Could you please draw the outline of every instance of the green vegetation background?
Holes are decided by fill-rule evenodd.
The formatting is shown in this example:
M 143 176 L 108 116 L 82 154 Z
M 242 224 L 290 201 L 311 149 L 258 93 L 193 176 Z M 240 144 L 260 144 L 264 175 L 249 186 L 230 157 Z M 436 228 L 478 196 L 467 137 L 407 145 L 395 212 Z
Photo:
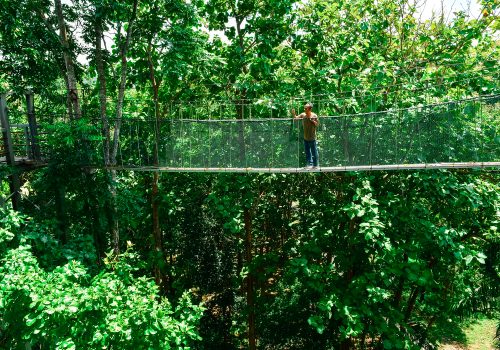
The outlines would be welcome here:
M 132 136 L 120 129 L 129 119 L 165 121 L 190 100 L 206 106 L 209 101 L 220 101 L 230 117 L 243 118 L 242 102 L 264 107 L 270 103 L 285 111 L 323 93 L 330 97 L 329 109 L 336 114 L 380 111 L 472 97 L 498 94 L 498 1 L 482 0 L 483 13 L 476 19 L 459 12 L 452 17 L 437 16 L 419 23 L 413 2 L 407 1 L 245 1 L 73 1 L 71 5 L 34 0 L 0 0 L 0 88 L 8 92 L 10 122 L 25 122 L 23 94 L 28 88 L 36 93 L 36 113 L 41 125 L 52 133 L 46 140 L 48 167 L 21 174 L 22 194 L 19 211 L 10 210 L 8 178 L 14 169 L 1 167 L 0 257 L 0 349 L 237 349 L 241 348 L 278 349 L 433 349 L 442 337 L 439 326 L 470 318 L 481 312 L 498 319 L 500 276 L 500 174 L 496 171 L 481 170 L 377 172 L 373 173 L 265 175 L 157 173 L 80 168 L 92 156 L 109 166 L 118 164 L 114 141 L 127 144 Z M 498 108 L 485 110 L 488 126 L 474 133 L 491 141 L 493 156 L 498 137 Z M 476 124 L 438 125 L 452 129 L 454 136 L 469 135 Z M 97 155 L 89 143 L 103 145 Z M 87 63 L 78 63 L 78 55 L 87 55 Z M 211 35 L 222 30 L 224 38 Z

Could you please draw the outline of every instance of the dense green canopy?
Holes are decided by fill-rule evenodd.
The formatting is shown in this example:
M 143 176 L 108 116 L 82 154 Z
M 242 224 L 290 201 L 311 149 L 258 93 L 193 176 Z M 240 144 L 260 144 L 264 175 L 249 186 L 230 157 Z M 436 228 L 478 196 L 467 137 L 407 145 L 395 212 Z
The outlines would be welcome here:
M 287 174 L 215 174 L 112 171 L 125 159 L 158 167 L 177 151 L 194 150 L 181 158 L 204 161 L 207 149 L 224 141 L 225 129 L 205 131 L 199 121 L 214 117 L 236 124 L 251 119 L 265 130 L 286 126 L 271 154 L 282 161 L 289 151 L 284 145 L 297 145 L 298 129 L 290 123 L 289 110 L 311 100 L 325 118 L 322 148 L 341 162 L 356 164 L 376 156 L 389 162 L 411 155 L 416 160 L 471 158 L 484 154 L 497 162 L 500 145 L 498 0 L 480 0 L 482 12 L 473 18 L 463 11 L 418 19 L 424 0 L 271 1 L 85 0 L 0 0 L 0 92 L 6 92 L 10 123 L 25 123 L 24 92 L 35 92 L 35 110 L 48 155 L 47 166 L 20 174 L 21 196 L 18 211 L 11 210 L 9 179 L 19 168 L 0 166 L 0 348 L 11 349 L 372 349 L 432 349 L 440 340 L 439 329 L 453 329 L 459 320 L 482 313 L 498 318 L 500 295 L 500 176 L 497 170 L 411 170 L 367 172 Z M 238 128 L 228 157 L 237 162 L 252 128 Z M 198 124 L 187 135 L 179 122 L 192 115 Z M 96 160 L 103 166 L 99 169 L 80 166 Z M 402 143 L 399 131 L 415 142 Z M 264 161 L 263 154 L 252 154 L 254 161 Z M 426 110 L 423 120 L 412 112 Z M 384 116 L 378 121 L 360 116 Z M 255 138 L 252 151 L 263 141 Z M 377 148 L 361 142 L 370 139 Z M 396 124 L 398 129 L 381 127 Z

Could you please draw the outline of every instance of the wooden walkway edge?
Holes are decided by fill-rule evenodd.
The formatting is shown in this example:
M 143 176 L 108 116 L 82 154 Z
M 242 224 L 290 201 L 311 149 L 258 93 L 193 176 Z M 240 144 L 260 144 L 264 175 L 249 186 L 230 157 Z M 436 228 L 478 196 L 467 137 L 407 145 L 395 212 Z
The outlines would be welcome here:
M 360 166 L 338 166 L 328 167 L 306 168 L 215 168 L 199 168 L 177 167 L 152 166 L 136 167 L 119 166 L 106 168 L 109 169 L 131 171 L 187 172 L 222 173 L 312 173 L 319 173 L 324 172 L 328 173 L 343 172 L 370 171 L 384 171 L 409 170 L 453 169 L 491 168 L 500 171 L 500 162 L 458 162 L 454 163 L 437 163 L 415 164 L 378 165 Z

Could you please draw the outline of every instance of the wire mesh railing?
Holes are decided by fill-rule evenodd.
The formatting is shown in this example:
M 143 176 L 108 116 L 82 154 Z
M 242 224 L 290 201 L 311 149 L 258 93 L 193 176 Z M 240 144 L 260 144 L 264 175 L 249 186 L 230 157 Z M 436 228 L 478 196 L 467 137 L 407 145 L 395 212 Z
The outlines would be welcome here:
M 320 167 L 360 166 L 410 164 L 482 162 L 500 162 L 500 95 L 492 95 L 451 102 L 377 112 L 348 115 L 323 115 L 319 112 L 318 142 Z M 305 166 L 305 156 L 303 150 L 302 122 L 286 117 L 253 119 L 210 119 L 174 118 L 156 121 L 144 119 L 123 119 L 117 166 L 129 168 L 145 167 L 186 168 L 299 168 Z M 155 151 L 159 160 L 155 163 Z
M 169 105 L 162 117 L 156 120 L 154 107 L 144 104 L 148 108 L 125 112 L 121 122 L 117 157 L 114 166 L 133 169 L 149 168 L 169 170 L 224 169 L 296 169 L 305 166 L 302 121 L 290 118 L 290 107 L 300 108 L 303 102 L 282 100 L 234 101 L 204 101 Z M 320 168 L 389 166 L 410 164 L 467 163 L 500 163 L 500 94 L 436 103 L 424 103 L 423 99 L 415 107 L 380 110 L 380 98 L 376 96 L 362 96 L 363 106 L 359 103 L 365 113 L 355 113 L 357 108 L 348 108 L 347 99 L 329 98 L 325 96 L 315 96 L 315 111 L 319 116 L 318 143 Z M 95 167 L 104 166 L 102 130 L 102 122 L 89 107 L 82 110 L 91 117 L 76 121 L 52 113 L 48 110 L 39 108 L 36 116 L 41 121 L 38 126 L 37 143 L 43 159 L 76 155 L 70 153 L 58 154 L 57 147 L 72 140 L 81 145 L 77 163 Z M 9 109 L 9 117 L 16 123 L 11 125 L 12 143 L 16 158 L 34 159 L 33 136 L 27 124 L 18 123 L 27 116 L 21 107 Z M 73 123 L 80 123 L 81 134 L 72 135 Z M 113 132 L 114 118 L 108 118 Z M 0 145 L 0 161 L 4 149 Z

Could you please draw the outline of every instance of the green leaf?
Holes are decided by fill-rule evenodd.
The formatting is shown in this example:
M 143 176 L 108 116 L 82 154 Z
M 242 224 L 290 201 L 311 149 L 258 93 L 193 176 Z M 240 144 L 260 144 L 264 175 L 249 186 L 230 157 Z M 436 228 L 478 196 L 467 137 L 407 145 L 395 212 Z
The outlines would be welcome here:
M 26 320 L 26 324 L 29 328 L 30 327 L 38 320 L 35 318 L 31 318 L 33 319 L 28 319 Z
M 76 313 L 78 310 L 79 309 L 75 306 L 69 306 L 68 309 L 68 311 L 72 313 Z
M 471 255 L 467 255 L 464 259 L 466 263 L 466 265 L 469 265 L 472 260 L 473 260 L 473 256 Z
M 315 328 L 318 333 L 321 334 L 324 332 L 325 328 L 325 326 L 323 320 L 320 316 L 312 316 L 308 318 L 308 324 Z

